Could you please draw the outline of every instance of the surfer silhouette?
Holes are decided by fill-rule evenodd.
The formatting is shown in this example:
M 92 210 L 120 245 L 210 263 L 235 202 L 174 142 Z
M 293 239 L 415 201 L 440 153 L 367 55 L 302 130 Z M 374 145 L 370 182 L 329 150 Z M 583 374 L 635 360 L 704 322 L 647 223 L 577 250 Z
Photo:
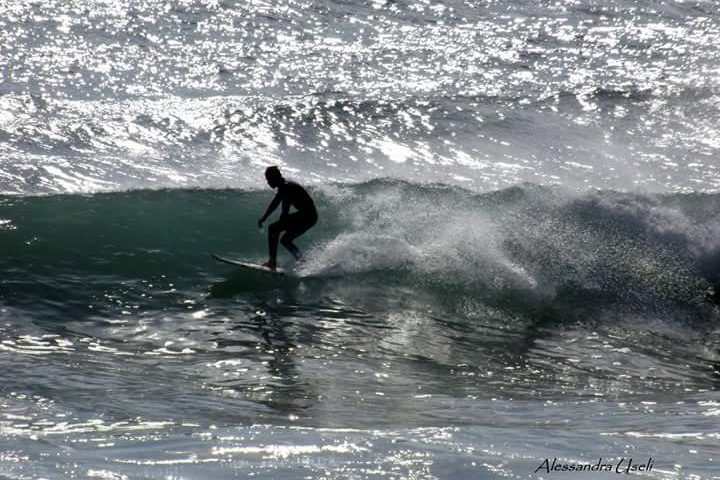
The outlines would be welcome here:
M 258 223 L 258 227 L 262 228 L 264 222 L 275 210 L 282 203 L 280 219 L 269 226 L 268 233 L 269 260 L 263 265 L 273 270 L 276 270 L 278 241 L 299 261 L 303 255 L 293 241 L 308 230 L 317 222 L 318 216 L 313 200 L 305 189 L 297 183 L 286 180 L 276 165 L 266 168 L 265 177 L 269 186 L 278 191 Z M 297 211 L 290 213 L 291 205 Z M 284 232 L 280 239 L 281 232 Z

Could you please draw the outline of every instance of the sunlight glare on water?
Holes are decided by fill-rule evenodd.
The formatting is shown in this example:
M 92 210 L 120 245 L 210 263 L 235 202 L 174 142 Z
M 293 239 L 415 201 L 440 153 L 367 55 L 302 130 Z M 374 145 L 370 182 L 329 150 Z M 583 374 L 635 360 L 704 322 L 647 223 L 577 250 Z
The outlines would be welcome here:
M 370 8 L 350 3 L 288 1 L 280 4 L 257 2 L 56 2 L 30 3 L 12 0 L 7 5 L 0 41 L 14 47 L 0 59 L 0 67 L 8 74 L 2 88 L 2 129 L 0 181 L 4 192 L 86 192 L 144 187 L 255 185 L 241 171 L 258 173 L 268 163 L 312 167 L 311 181 L 360 181 L 389 176 L 418 181 L 457 181 L 465 187 L 482 190 L 501 188 L 519 182 L 560 183 L 579 188 L 639 188 L 664 191 L 717 188 L 717 139 L 717 51 L 711 47 L 720 39 L 718 20 L 700 4 L 666 6 L 633 2 L 542 4 L 402 4 L 381 1 Z

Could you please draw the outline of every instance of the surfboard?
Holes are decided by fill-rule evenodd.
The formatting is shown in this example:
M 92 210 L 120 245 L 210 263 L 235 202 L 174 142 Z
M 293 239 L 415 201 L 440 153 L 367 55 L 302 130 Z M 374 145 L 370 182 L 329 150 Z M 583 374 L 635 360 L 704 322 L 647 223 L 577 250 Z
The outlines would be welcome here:
M 246 269 L 260 272 L 273 275 L 285 275 L 285 270 L 281 268 L 278 268 L 274 270 L 271 269 L 262 265 L 244 261 L 226 258 L 215 254 L 210 254 L 214 259 L 221 262 L 239 267 Z

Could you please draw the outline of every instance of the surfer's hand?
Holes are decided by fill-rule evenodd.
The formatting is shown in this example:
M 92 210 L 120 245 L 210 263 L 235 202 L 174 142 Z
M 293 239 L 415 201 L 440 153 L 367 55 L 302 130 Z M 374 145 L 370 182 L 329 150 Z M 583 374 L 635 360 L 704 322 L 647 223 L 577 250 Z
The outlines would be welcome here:
M 264 228 L 263 227 L 264 220 L 263 219 L 259 219 L 258 222 L 258 228 L 260 229 Z

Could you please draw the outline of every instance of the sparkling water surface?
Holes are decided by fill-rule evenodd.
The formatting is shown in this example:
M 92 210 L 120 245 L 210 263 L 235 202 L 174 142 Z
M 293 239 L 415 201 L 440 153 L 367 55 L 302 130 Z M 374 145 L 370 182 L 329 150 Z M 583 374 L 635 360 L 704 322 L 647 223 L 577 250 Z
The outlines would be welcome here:
M 492 190 L 522 182 L 561 184 L 574 188 L 613 188 L 658 191 L 718 190 L 718 44 L 720 31 L 716 8 L 709 2 L 598 1 L 556 2 L 231 2 L 38 2 L 8 1 L 2 22 L 0 68 L 4 73 L 0 99 L 0 186 L 7 193 L 85 192 L 133 188 L 207 186 L 255 187 L 265 164 L 282 164 L 309 183 L 356 182 L 386 176 L 414 181 L 451 183 L 478 190 Z

